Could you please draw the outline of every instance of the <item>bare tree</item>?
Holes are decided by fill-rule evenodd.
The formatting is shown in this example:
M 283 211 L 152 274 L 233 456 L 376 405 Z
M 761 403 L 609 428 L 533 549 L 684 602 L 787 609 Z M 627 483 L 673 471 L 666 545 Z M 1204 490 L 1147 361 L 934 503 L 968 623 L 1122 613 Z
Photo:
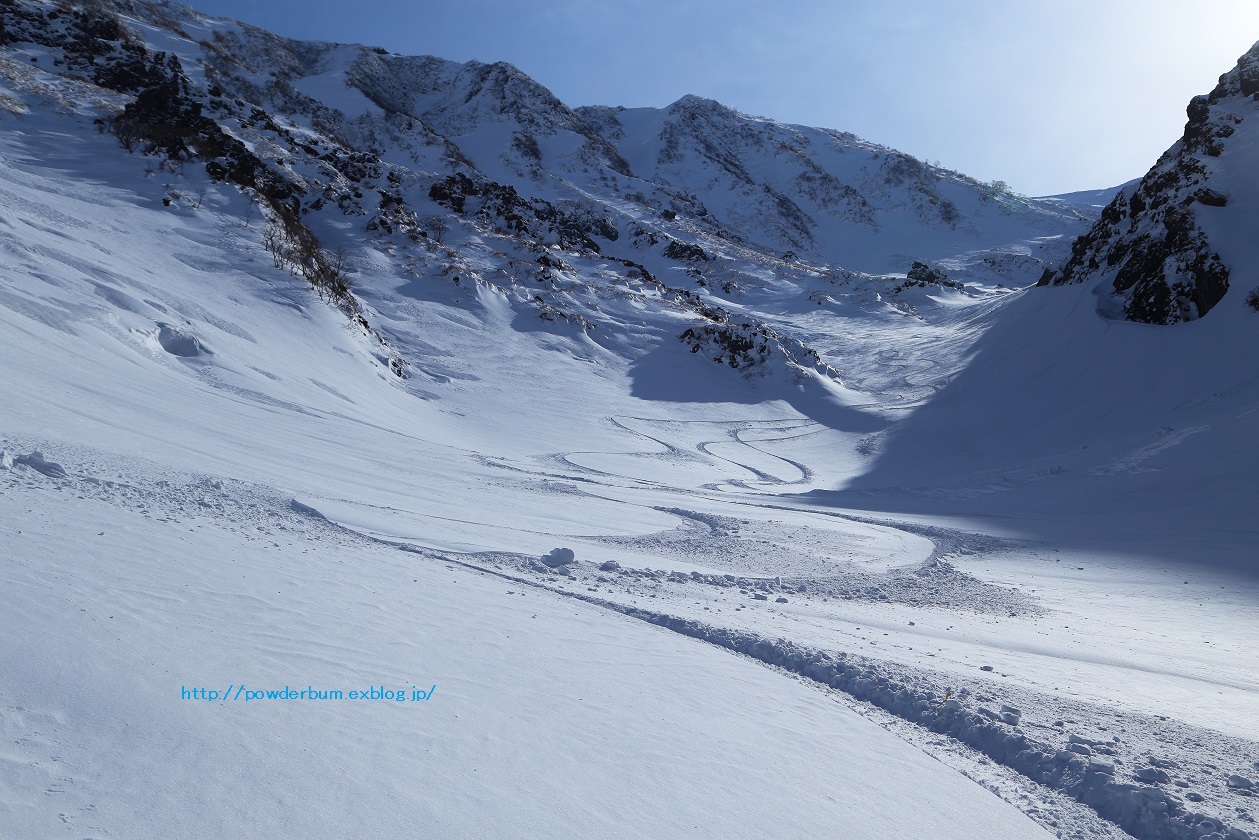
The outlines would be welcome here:
M 133 153 L 141 146 L 143 139 L 143 132 L 133 121 L 116 118 L 109 121 L 110 129 L 127 152 Z M 146 174 L 151 174 L 148 170 L 146 165 Z
M 327 265 L 333 279 L 343 282 L 348 274 L 348 257 L 345 245 L 339 245 L 336 250 L 330 253 L 325 252 Z
M 438 244 L 442 244 L 449 229 L 449 227 L 444 217 L 435 215 L 424 218 L 423 227 L 428 234 L 430 239 Z
M 291 260 L 291 248 L 287 240 L 283 226 L 277 221 L 268 221 L 263 233 L 263 241 L 264 247 L 273 259 L 274 268 L 287 268 Z

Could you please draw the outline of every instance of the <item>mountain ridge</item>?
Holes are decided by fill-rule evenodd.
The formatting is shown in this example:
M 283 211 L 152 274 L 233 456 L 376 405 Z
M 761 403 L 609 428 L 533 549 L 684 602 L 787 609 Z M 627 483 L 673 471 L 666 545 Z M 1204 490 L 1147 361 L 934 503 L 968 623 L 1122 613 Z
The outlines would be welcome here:
M 1090 217 L 1087 210 L 1020 197 L 838 131 L 786 125 L 744 115 L 706 98 L 686 96 L 664 109 L 570 108 L 512 65 L 393 55 L 379 48 L 289 40 L 238 22 L 209 18 L 179 4 L 121 0 L 59 14 L 55 3 L 16 4 L 3 40 L 44 45 L 17 83 L 37 86 L 75 78 L 117 87 L 109 107 L 86 106 L 128 149 L 204 165 L 212 180 L 230 182 L 268 205 L 265 241 L 276 262 L 302 274 L 355 318 L 395 374 L 406 374 L 401 332 L 382 326 L 350 282 L 357 262 L 371 262 L 366 249 L 383 249 L 417 276 L 487 285 L 545 324 L 571 323 L 631 355 L 643 352 L 626 339 L 641 330 L 640 312 L 666 307 L 652 332 L 746 375 L 769 371 L 789 389 L 810 378 L 841 379 L 845 372 L 815 361 L 813 348 L 789 349 L 796 326 L 749 303 L 799 298 L 818 306 L 849 297 L 902 316 L 918 311 L 906 296 L 905 274 L 919 262 L 946 265 L 952 289 L 984 297 L 1032 282 Z M 639 311 L 600 305 L 597 299 L 628 276 Z M 107 27 L 109 48 L 90 46 L 92 29 Z

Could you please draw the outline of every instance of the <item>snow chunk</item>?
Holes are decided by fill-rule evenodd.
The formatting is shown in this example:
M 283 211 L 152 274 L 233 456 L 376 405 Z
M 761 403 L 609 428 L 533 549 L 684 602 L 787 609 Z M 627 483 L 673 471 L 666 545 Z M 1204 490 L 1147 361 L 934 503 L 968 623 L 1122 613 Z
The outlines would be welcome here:
M 290 502 L 290 507 L 294 512 L 317 519 L 326 520 L 326 518 L 320 511 L 313 507 L 304 504 L 293 498 Z
M 1149 783 L 1158 784 L 1166 783 L 1171 780 L 1169 774 L 1165 771 L 1156 767 L 1145 767 L 1136 771 L 1134 775 L 1138 779 Z
M 548 567 L 555 569 L 562 567 L 575 562 L 575 554 L 571 549 L 563 547 L 553 549 L 546 555 L 541 558 L 541 562 Z
M 68 478 L 69 476 L 60 464 L 46 460 L 41 452 L 35 451 L 27 455 L 13 459 L 13 463 L 26 465 L 39 472 L 52 478 Z

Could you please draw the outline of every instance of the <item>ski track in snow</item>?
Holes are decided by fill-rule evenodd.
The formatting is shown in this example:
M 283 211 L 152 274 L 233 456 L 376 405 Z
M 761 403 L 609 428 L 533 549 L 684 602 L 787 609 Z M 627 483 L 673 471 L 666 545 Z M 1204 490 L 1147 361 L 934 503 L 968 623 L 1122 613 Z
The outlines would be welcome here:
M 625 466 L 639 459 L 652 462 L 654 468 L 663 462 L 685 470 L 697 467 L 695 452 L 704 456 L 703 467 L 735 467 L 735 475 L 726 482 L 705 484 L 706 489 L 720 490 L 724 484 L 743 490 L 781 490 L 794 485 L 809 485 L 815 478 L 815 472 L 805 463 L 768 451 L 768 444 L 804 438 L 823 429 L 817 422 L 788 419 L 780 421 L 732 421 L 725 423 L 663 419 L 612 417 L 610 421 L 614 426 L 655 445 L 662 451 L 568 452 L 555 456 L 561 463 L 603 478 L 617 478 L 655 484 L 653 480 L 636 478 Z M 687 433 L 681 436 L 692 439 L 685 444 L 669 442 L 663 432 L 671 428 L 697 430 L 698 437 Z M 723 432 L 724 438 L 708 438 L 703 429 L 714 427 Z M 754 440 L 746 439 L 752 435 L 758 435 Z M 742 472 L 749 476 L 737 477 Z
M 318 510 L 279 491 L 250 483 L 202 475 L 174 475 L 147 464 L 72 445 L 5 436 L 5 450 L 56 453 L 55 458 L 22 455 L 0 473 L 0 495 L 31 501 L 54 494 L 103 502 L 170 525 L 224 528 L 274 548 L 313 536 L 345 548 L 382 544 L 614 611 L 747 656 L 821 688 L 1003 798 L 1061 837 L 1123 837 L 1118 825 L 1137 838 L 1203 837 L 1233 825 L 1249 830 L 1254 820 L 1247 789 L 1229 785 L 1226 778 L 1259 770 L 1259 743 L 1171 720 L 1050 695 L 984 675 L 967 678 L 880 658 L 870 636 L 839 634 L 825 647 L 793 642 L 787 604 L 820 606 L 832 600 L 895 603 L 963 613 L 1044 612 L 1023 594 L 976 581 L 949 565 L 949 559 L 1009 548 L 1008 541 L 952 529 L 879 519 L 868 523 L 920 533 L 932 539 L 936 551 L 917 566 L 880 572 L 856 569 L 763 577 L 596 566 L 581 562 L 556 570 L 523 555 L 502 553 L 454 555 L 417 545 L 363 535 L 330 522 Z M 0 757 L 20 786 L 43 785 L 48 794 L 75 803 L 60 815 L 65 824 L 92 831 L 92 803 L 75 799 L 73 774 L 57 757 L 59 722 L 37 711 L 6 706 L 0 693 L 0 722 L 10 746 Z M 739 542 L 766 551 L 760 537 L 773 535 L 796 548 L 795 566 L 808 566 L 803 528 L 676 509 L 662 509 L 690 524 L 663 536 L 604 540 L 634 549 L 675 550 L 680 557 L 704 555 L 713 566 Z M 792 561 L 769 552 L 764 568 L 781 570 Z M 766 616 L 778 635 L 765 634 Z M 919 597 L 923 579 L 933 588 Z M 952 600 L 947 587 L 960 587 Z

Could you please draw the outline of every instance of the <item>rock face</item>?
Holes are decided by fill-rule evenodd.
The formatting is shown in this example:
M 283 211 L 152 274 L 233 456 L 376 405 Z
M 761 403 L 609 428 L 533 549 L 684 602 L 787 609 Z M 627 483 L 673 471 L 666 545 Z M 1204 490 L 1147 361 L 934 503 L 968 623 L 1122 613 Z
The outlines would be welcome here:
M 1208 95 L 1196 96 L 1187 107 L 1188 118 L 1183 137 L 1169 149 L 1138 184 L 1122 191 L 1111 201 L 1094 227 L 1074 243 L 1070 259 L 1056 272 L 1046 273 L 1039 285 L 1091 282 L 1109 283 L 1112 297 L 1101 306 L 1104 314 L 1150 324 L 1173 324 L 1203 317 L 1224 298 L 1230 287 L 1230 277 L 1249 267 L 1241 263 L 1250 249 L 1236 236 L 1232 222 L 1246 211 L 1236 208 L 1237 199 L 1252 191 L 1252 179 L 1259 178 L 1259 161 L 1249 152 L 1250 134 L 1259 129 L 1259 44 L 1255 45 Z

